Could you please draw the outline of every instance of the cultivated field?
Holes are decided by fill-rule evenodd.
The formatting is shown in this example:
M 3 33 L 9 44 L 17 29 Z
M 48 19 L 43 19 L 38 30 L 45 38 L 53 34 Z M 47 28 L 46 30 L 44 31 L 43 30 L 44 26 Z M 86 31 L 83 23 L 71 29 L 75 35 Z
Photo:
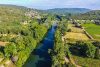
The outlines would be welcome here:
M 84 35 L 84 30 L 80 28 L 75 27 L 73 24 L 69 24 L 68 26 L 69 27 L 67 28 L 72 30 L 70 32 L 66 32 L 66 35 L 64 37 L 65 39 L 74 40 L 89 40 L 89 39 L 86 35 L 85 33 Z
M 65 37 L 69 39 L 80 40 L 89 40 L 89 39 L 85 34 L 81 33 L 68 32 L 67 32 L 65 36 Z
M 95 39 L 100 40 L 100 25 L 92 24 L 84 24 L 82 25 L 89 34 Z

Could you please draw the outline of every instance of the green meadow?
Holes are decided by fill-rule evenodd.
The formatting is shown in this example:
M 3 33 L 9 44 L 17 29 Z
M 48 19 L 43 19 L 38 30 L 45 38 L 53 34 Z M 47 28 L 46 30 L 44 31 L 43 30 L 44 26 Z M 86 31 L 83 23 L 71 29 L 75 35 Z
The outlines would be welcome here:
M 100 38 L 100 25 L 95 25 L 97 24 L 88 23 L 90 24 L 84 24 L 82 25 L 89 34 L 95 39 L 99 40 Z

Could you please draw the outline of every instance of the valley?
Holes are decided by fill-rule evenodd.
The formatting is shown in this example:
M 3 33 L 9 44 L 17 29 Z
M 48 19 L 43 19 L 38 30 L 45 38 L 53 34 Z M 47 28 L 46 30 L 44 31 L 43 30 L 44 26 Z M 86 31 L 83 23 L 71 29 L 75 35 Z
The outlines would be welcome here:
M 99 10 L 94 10 L 83 8 L 58 8 L 45 10 L 41 10 L 29 8 L 21 6 L 11 5 L 0 5 L 0 67 L 46 67 L 44 66 L 49 67 L 99 67 L 100 65 L 100 25 Z

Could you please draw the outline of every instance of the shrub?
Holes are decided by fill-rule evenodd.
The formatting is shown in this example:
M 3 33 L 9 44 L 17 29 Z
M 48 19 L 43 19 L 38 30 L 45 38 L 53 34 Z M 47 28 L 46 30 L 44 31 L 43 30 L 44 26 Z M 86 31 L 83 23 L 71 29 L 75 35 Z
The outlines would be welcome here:
M 85 44 L 86 46 L 86 53 L 87 57 L 94 58 L 95 56 L 96 47 L 91 43 L 87 43 Z
M 95 46 L 100 48 L 100 41 L 96 41 L 92 43 L 95 45 Z
M 71 47 L 72 48 L 71 52 L 72 50 L 75 55 L 75 51 L 76 50 L 77 50 L 76 54 L 89 57 L 92 58 L 96 57 L 95 56 L 96 47 L 91 43 L 89 42 L 78 41 L 75 43 L 77 44 Z M 75 50 L 73 50 L 74 48 Z M 79 53 L 78 54 L 78 52 L 79 52 Z
M 9 56 L 13 55 L 17 53 L 17 51 L 15 43 L 10 43 L 4 48 L 4 52 L 6 57 L 11 57 Z

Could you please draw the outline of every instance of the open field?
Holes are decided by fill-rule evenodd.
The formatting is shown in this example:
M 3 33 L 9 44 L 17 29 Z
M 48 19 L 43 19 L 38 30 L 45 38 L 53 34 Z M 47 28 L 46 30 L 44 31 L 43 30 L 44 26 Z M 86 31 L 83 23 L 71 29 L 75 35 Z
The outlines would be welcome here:
M 78 33 L 83 33 L 84 31 L 80 28 L 75 27 L 75 25 L 73 24 L 68 24 L 68 28 L 71 29 L 71 32 Z
M 100 40 L 100 26 L 95 24 L 84 24 L 82 25 L 89 34 L 95 39 Z
M 69 39 L 80 40 L 89 40 L 89 39 L 85 34 L 81 33 L 68 32 L 67 32 L 65 36 L 65 38 Z
M 75 63 L 81 66 L 90 67 L 100 67 L 100 60 L 96 59 L 89 58 L 85 58 L 77 56 L 72 56 L 73 60 L 74 58 Z
M 89 40 L 89 39 L 86 34 L 85 34 L 83 29 L 76 27 L 72 24 L 69 24 L 68 27 L 68 29 L 71 29 L 71 32 L 66 32 L 66 36 L 65 34 L 64 38 L 67 39 L 71 40 L 69 39 L 74 40 L 84 40 L 82 41 L 86 40 L 84 41 L 88 40 Z

